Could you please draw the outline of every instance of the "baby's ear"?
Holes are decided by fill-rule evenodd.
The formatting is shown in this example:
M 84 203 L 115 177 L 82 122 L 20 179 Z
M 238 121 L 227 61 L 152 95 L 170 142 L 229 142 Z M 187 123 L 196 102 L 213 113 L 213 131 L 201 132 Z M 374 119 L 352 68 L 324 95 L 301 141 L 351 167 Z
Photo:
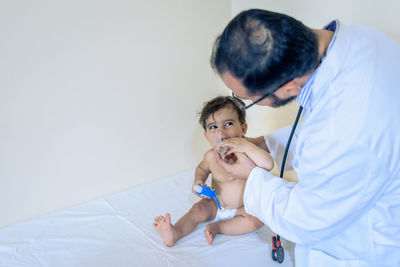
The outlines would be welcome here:
M 248 127 L 247 123 L 243 123 L 242 126 L 242 131 L 243 135 L 242 133 L 243 137 L 247 132 Z

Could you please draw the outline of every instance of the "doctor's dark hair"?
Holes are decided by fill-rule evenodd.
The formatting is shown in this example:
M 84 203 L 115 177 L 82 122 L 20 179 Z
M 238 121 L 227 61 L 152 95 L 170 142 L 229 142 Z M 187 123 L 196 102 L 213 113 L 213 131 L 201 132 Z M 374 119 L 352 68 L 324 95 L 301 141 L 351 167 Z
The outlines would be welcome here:
M 206 120 L 211 116 L 212 116 L 218 111 L 224 108 L 230 108 L 235 112 L 238 114 L 238 118 L 241 124 L 245 123 L 246 112 L 240 109 L 236 104 L 234 99 L 230 96 L 218 96 L 204 103 L 201 112 L 198 114 L 200 115 L 199 122 L 205 131 L 206 129 Z
M 232 19 L 219 37 L 215 41 L 210 61 L 213 68 L 220 76 L 228 71 L 235 77 L 238 78 L 251 94 L 256 95 L 267 93 L 272 93 L 284 84 L 295 78 L 307 74 L 317 67 L 318 63 L 318 45 L 317 38 L 313 31 L 301 22 L 289 16 L 264 10 L 256 9 L 252 9 L 242 12 Z

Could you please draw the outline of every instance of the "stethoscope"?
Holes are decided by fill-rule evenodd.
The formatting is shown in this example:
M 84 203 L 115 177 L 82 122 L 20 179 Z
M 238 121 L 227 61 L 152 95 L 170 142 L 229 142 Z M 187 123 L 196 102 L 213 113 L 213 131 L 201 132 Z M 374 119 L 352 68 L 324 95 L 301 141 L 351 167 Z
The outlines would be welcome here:
M 277 235 L 272 237 L 272 245 L 271 256 L 273 260 L 279 262 L 277 263 L 282 263 L 284 259 L 284 250 L 282 246 L 281 245 L 280 237 L 281 236 Z M 301 114 L 304 107 L 300 106 L 294 123 L 286 145 L 283 157 L 282 164 L 280 172 L 280 178 L 283 178 L 285 164 L 289 148 L 296 128 Z

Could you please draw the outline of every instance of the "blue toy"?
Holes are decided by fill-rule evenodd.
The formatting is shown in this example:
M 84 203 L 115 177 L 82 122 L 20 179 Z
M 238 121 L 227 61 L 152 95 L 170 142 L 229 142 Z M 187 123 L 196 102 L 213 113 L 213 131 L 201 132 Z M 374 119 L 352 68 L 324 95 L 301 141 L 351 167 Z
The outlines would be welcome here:
M 193 186 L 194 191 L 198 194 L 201 195 L 203 195 L 211 199 L 213 199 L 214 198 L 217 204 L 219 209 L 222 210 L 222 209 L 219 202 L 217 197 L 217 193 L 215 189 L 214 188 L 203 185 L 199 185 L 197 184 Z

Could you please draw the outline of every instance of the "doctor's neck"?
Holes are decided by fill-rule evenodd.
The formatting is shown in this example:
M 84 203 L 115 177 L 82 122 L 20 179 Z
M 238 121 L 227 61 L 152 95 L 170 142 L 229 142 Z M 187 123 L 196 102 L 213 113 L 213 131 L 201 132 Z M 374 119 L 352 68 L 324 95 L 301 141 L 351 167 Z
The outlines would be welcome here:
M 334 33 L 334 32 L 328 30 L 318 29 L 313 29 L 313 31 L 316 35 L 318 42 L 318 52 L 320 62 L 321 60 L 326 54 L 326 52 L 333 37 Z

